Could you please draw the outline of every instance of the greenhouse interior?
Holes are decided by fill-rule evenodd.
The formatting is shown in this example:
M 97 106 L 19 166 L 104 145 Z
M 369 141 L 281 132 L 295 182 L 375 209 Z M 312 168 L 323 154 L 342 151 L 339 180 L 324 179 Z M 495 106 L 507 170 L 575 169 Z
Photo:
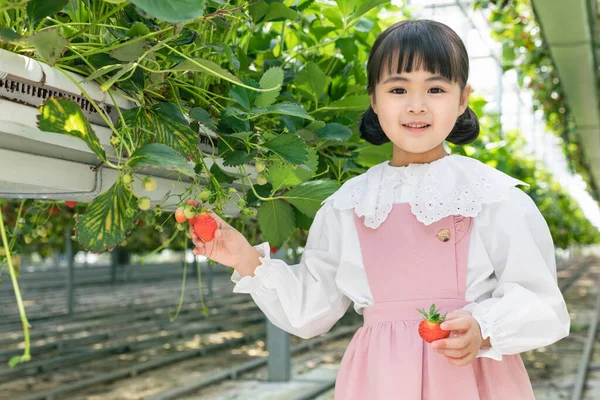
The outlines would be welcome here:
M 600 0 L 0 0 L 0 400 L 167 400 L 283 400 L 600 399 Z

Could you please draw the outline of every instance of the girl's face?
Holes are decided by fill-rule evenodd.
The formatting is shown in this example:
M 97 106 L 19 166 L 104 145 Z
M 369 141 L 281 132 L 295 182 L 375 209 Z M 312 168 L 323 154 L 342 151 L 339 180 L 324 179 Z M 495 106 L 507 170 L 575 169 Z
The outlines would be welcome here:
M 422 69 L 408 73 L 404 72 L 400 74 L 394 72 L 390 75 L 385 70 L 376 87 L 374 92 L 371 96 L 371 102 L 373 109 L 377 115 L 382 129 L 394 145 L 395 158 L 398 152 L 405 153 L 410 153 L 415 156 L 443 152 L 443 142 L 452 130 L 458 117 L 466 110 L 471 89 L 468 85 L 462 93 L 459 84 L 449 81 L 440 75 L 435 75 Z

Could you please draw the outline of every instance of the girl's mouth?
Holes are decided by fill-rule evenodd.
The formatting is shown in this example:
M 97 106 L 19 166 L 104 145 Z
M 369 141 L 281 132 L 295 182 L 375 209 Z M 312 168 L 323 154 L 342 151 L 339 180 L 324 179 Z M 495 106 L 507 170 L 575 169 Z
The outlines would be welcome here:
M 409 131 L 409 132 L 416 133 L 422 133 L 426 131 L 430 126 L 429 124 L 403 124 L 403 127 Z

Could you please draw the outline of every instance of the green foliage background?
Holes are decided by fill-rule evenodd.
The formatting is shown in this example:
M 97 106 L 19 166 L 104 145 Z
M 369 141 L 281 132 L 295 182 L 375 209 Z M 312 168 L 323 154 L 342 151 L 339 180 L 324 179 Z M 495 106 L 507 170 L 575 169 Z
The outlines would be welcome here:
M 242 209 L 242 214 L 232 222 L 253 241 L 268 240 L 274 245 L 302 241 L 321 202 L 345 181 L 392 154 L 390 145 L 374 147 L 358 139 L 357 120 L 370 103 L 366 94 L 366 62 L 370 47 L 379 33 L 399 18 L 411 15 L 382 0 L 322 2 L 311 0 L 287 1 L 169 1 L 170 8 L 149 0 L 35 0 L 19 2 L 0 0 L 0 47 L 47 62 L 62 71 L 74 71 L 97 82 L 109 93 L 117 87 L 140 106 L 123 112 L 117 124 L 111 125 L 118 162 L 104 167 L 118 169 L 123 176 L 151 166 L 176 170 L 191 187 L 212 192 L 206 205 L 219 213 L 229 201 Z M 475 144 L 453 150 L 480 159 L 532 185 L 528 190 L 546 218 L 558 247 L 598 242 L 598 234 L 575 203 L 546 170 L 521 150 L 523 143 L 517 132 L 502 136 L 497 116 L 483 114 L 484 100 L 475 96 L 471 105 L 482 119 L 482 137 Z M 78 236 L 83 247 L 98 251 L 124 244 L 139 252 L 167 243 L 176 248 L 185 246 L 185 233 L 178 234 L 174 221 L 159 209 L 143 212 L 137 209 L 138 195 L 120 178 L 108 192 L 89 206 L 79 205 Z M 41 108 L 40 129 L 80 137 L 104 160 L 94 139 L 95 135 L 80 113 L 68 103 L 50 102 Z M 477 1 L 475 7 L 496 7 L 492 18 L 515 22 L 515 36 L 520 25 L 522 4 L 507 9 L 492 2 Z M 16 235 L 38 238 L 39 217 L 27 212 Z M 216 134 L 212 154 L 198 153 L 199 133 Z M 248 179 L 245 165 L 257 162 L 266 165 L 258 184 Z M 220 158 L 240 171 L 235 175 L 207 162 Z M 41 247 L 16 240 L 16 249 L 23 253 Z M 244 185 L 241 193 L 231 191 L 227 186 L 240 177 Z M 60 120 L 77 121 L 78 130 L 67 130 Z M 397 12 L 393 19 L 379 18 L 383 9 Z M 537 57 L 520 65 L 521 71 L 529 71 Z M 118 223 L 105 223 L 105 209 Z M 507 63 L 515 64 L 508 46 L 505 55 Z M 44 203 L 29 208 L 44 210 L 49 206 Z M 179 199 L 182 204 L 192 194 L 191 190 Z M 512 19 L 498 14 L 499 10 L 509 13 Z M 197 166 L 190 173 L 188 159 Z M 118 226 L 134 226 L 128 238 L 129 230 Z M 65 224 L 73 217 L 67 211 Z M 53 225 L 49 232 L 61 231 Z M 115 196 L 126 200 L 115 202 Z

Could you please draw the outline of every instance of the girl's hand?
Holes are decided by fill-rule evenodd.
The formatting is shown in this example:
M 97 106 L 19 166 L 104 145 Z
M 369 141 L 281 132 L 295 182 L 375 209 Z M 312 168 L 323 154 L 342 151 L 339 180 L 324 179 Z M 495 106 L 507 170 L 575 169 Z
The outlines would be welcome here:
M 215 220 L 217 224 L 214 239 L 210 242 L 204 242 L 197 236 L 191 227 L 190 232 L 192 240 L 196 247 L 193 252 L 198 255 L 202 255 L 214 261 L 237 270 L 242 276 L 249 275 L 253 275 L 254 270 L 260 263 L 259 259 L 260 255 L 257 250 L 253 248 L 243 235 L 214 213 L 209 213 Z
M 482 346 L 488 342 L 483 340 L 479 324 L 475 318 L 469 313 L 462 311 L 455 311 L 447 315 L 445 320 L 440 327 L 443 329 L 452 331 L 449 338 L 437 340 L 431 343 L 432 349 L 445 356 L 449 363 L 456 366 L 466 366 L 475 358 Z

